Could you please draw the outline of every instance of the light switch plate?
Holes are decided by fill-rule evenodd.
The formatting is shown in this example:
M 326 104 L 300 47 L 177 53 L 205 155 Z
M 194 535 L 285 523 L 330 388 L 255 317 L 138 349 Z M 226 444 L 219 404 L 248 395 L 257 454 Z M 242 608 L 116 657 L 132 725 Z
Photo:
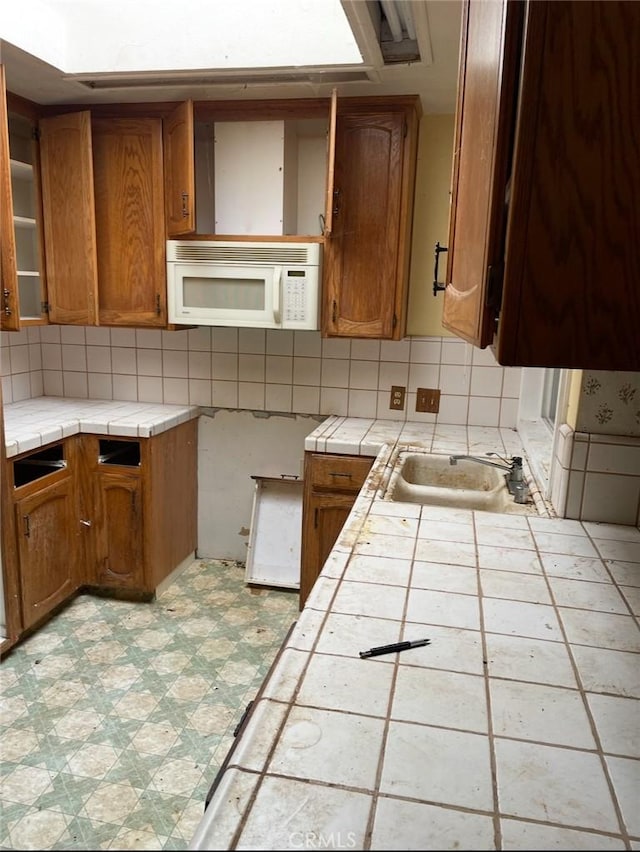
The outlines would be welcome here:
M 437 413 L 439 410 L 440 394 L 440 389 L 432 389 L 418 388 L 416 395 L 416 412 L 431 413 Z

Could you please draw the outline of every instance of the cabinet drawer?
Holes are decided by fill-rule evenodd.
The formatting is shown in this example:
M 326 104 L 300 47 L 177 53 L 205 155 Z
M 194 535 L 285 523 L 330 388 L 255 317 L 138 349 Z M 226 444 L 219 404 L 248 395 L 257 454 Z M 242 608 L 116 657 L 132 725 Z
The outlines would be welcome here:
M 354 492 L 358 492 L 366 479 L 373 463 L 374 458 L 363 456 L 349 456 L 322 454 L 313 454 L 310 459 L 308 478 L 312 489 L 319 490 Z

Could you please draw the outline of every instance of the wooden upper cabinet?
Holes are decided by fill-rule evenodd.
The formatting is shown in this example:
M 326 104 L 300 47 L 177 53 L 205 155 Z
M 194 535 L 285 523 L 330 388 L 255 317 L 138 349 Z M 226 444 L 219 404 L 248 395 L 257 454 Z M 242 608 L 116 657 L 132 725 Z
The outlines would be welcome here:
M 49 307 L 49 318 L 52 323 L 94 325 L 97 321 L 97 290 L 98 284 L 91 126 L 91 117 L 88 110 L 41 119 L 39 123 L 43 212 Z
M 172 237 L 193 233 L 196 229 L 195 206 L 195 162 L 193 102 L 189 100 L 177 106 L 163 122 L 165 203 L 167 236 Z
M 93 118 L 92 125 L 98 277 L 99 325 L 166 326 L 166 279 L 162 142 L 162 122 L 160 118 Z
M 640 194 L 640 112 L 638 106 L 640 71 L 640 4 L 624 2 L 514 2 L 506 0 L 479 3 L 466 1 L 464 11 L 454 158 L 448 265 L 443 317 L 443 325 L 478 346 L 491 345 L 503 365 L 627 371 L 640 369 Z
M 43 248 L 42 214 L 39 177 L 39 159 L 36 138 L 37 117 L 31 105 L 22 99 L 7 97 L 4 70 L 0 64 L 0 322 L 1 329 L 15 331 L 27 326 L 47 323 L 46 302 L 46 279 Z
M 47 268 L 49 272 L 50 321 L 63 324 L 166 327 L 166 283 L 162 135 L 162 120 L 154 117 L 108 118 L 94 117 L 87 111 L 42 119 L 40 125 Z
M 12 309 L 11 298 L 17 292 L 17 271 L 15 233 L 12 225 L 13 205 L 10 166 L 10 154 L 8 130 L 8 118 L 6 98 L 6 89 L 4 67 L 0 64 L 0 228 L 0 285 L 2 289 L 1 318 L 1 328 L 5 330 L 19 330 L 19 313 Z
M 324 260 L 323 335 L 334 336 L 399 339 L 405 334 L 410 243 L 418 124 L 417 100 L 408 98 L 405 106 L 399 104 L 394 108 L 390 103 L 358 109 L 343 105 L 343 112 L 339 106 L 336 129 L 333 197 L 333 219 L 330 235 L 325 242 Z

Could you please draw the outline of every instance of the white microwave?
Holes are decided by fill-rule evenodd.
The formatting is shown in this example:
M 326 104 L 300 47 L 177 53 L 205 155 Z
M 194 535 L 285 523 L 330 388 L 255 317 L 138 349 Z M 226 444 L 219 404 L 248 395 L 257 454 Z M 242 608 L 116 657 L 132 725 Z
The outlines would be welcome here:
M 224 241 L 204 240 L 167 240 L 167 281 L 169 322 L 176 324 L 247 327 L 304 330 L 319 330 L 321 243 L 294 242 Z

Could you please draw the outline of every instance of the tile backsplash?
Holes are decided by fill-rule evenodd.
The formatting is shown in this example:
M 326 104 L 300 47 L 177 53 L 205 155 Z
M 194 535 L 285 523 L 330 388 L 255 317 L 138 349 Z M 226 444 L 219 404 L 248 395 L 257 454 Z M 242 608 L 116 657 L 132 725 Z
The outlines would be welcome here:
M 521 369 L 498 366 L 490 350 L 478 350 L 463 341 L 445 337 L 413 337 L 398 341 L 322 338 L 319 332 L 200 327 L 176 331 L 50 325 L 0 334 L 3 398 L 5 403 L 43 395 L 188 404 L 226 408 L 303 414 L 338 415 L 487 426 L 516 427 Z M 426 414 L 415 412 L 417 387 L 441 389 L 439 414 Z M 389 409 L 391 385 L 407 387 L 405 410 L 401 412 Z

